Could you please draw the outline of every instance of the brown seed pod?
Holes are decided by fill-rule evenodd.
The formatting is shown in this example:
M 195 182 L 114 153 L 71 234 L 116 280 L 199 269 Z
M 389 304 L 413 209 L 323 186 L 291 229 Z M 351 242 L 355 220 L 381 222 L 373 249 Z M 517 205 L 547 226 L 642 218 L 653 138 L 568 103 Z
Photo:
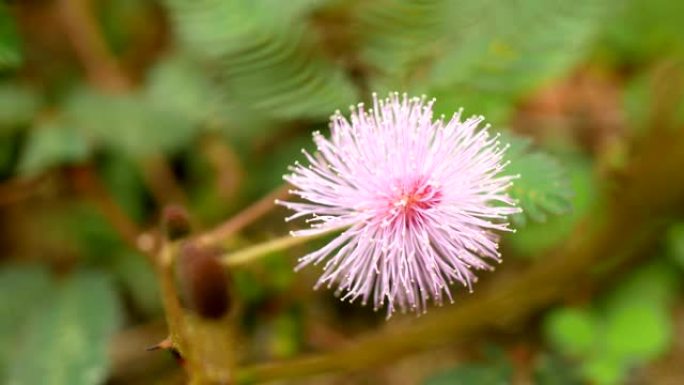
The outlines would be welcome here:
M 215 249 L 203 247 L 188 242 L 182 245 L 178 256 L 176 273 L 183 306 L 195 312 L 202 317 L 212 319 L 219 319 L 229 312 L 231 307 L 231 300 L 229 294 L 229 281 L 227 272 L 218 259 L 219 252 Z

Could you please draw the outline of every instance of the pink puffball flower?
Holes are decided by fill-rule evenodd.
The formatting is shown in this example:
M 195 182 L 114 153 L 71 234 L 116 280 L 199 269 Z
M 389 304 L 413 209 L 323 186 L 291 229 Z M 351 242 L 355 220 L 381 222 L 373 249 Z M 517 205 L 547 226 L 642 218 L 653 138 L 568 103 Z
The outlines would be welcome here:
M 386 305 L 388 318 L 397 309 L 424 313 L 429 300 L 441 306 L 445 297 L 453 302 L 450 285 L 457 281 L 470 289 L 477 278 L 472 270 L 492 270 L 488 261 L 500 261 L 496 231 L 512 231 L 506 221 L 508 216 L 521 211 L 506 193 L 516 176 L 501 176 L 507 164 L 503 159 L 507 145 L 502 146 L 497 137 L 488 133 L 489 126 L 477 129 L 484 117 L 476 116 L 461 121 L 461 110 L 446 122 L 443 118 L 433 120 L 432 101 L 392 93 L 385 101 L 373 96 L 373 108 L 366 111 L 363 104 L 351 108 L 350 121 L 338 111 L 330 118 L 331 139 L 317 132 L 312 135 L 318 151 L 313 154 L 303 151 L 309 165 L 296 163 L 283 178 L 297 189 L 290 192 L 305 202 L 276 202 L 296 212 L 288 220 L 306 216 L 311 228 L 292 232 L 293 236 L 309 236 L 344 230 L 325 246 L 299 259 L 298 269 L 310 264 L 324 263 L 323 273 L 315 286 L 335 287 L 342 300 L 372 302 L 376 310 Z

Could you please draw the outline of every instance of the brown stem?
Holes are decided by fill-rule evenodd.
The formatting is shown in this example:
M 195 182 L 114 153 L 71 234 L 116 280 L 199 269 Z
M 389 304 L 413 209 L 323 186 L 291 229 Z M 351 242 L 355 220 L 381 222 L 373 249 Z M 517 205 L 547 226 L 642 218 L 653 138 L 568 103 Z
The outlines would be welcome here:
M 140 165 L 145 183 L 160 206 L 166 206 L 172 204 L 178 204 L 186 206 L 187 200 L 185 193 L 177 181 L 173 171 L 166 158 L 160 154 L 156 154 L 141 160 Z
M 243 168 L 239 158 L 232 147 L 221 136 L 214 133 L 210 133 L 202 138 L 200 149 L 203 155 L 211 166 L 215 180 L 215 187 L 217 194 L 223 202 L 230 202 L 234 200 L 239 190 L 244 178 Z
M 14 204 L 31 197 L 43 190 L 42 188 L 47 180 L 50 179 L 47 175 L 44 175 L 32 178 L 27 178 L 17 177 L 11 180 L 5 181 L 0 184 L 0 206 Z
M 73 167 L 69 170 L 70 176 L 77 190 L 91 200 L 110 223 L 125 242 L 132 248 L 139 250 L 137 239 L 141 231 L 137 225 L 117 203 L 108 191 L 94 170 L 89 166 Z
M 228 220 L 209 231 L 196 237 L 201 244 L 215 244 L 226 239 L 248 225 L 261 217 L 274 208 L 274 200 L 284 198 L 288 195 L 288 185 L 281 186 Z
M 121 70 L 115 58 L 109 50 L 100 32 L 93 14 L 91 0 L 57 0 L 57 6 L 66 34 L 72 45 L 76 54 L 83 65 L 90 82 L 102 90 L 117 91 L 128 90 L 132 84 Z

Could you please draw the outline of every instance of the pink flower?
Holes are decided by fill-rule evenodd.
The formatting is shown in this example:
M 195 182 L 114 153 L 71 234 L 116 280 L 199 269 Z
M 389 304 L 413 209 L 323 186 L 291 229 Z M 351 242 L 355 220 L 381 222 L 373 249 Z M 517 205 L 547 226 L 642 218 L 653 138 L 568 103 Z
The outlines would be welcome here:
M 429 300 L 441 305 L 445 297 L 453 302 L 449 286 L 456 281 L 471 289 L 477 278 L 472 270 L 492 270 L 489 260 L 499 262 L 498 237 L 493 231 L 511 231 L 506 220 L 507 216 L 520 211 L 506 192 L 515 177 L 499 175 L 506 164 L 502 159 L 506 148 L 487 132 L 488 126 L 477 130 L 484 117 L 472 117 L 461 122 L 461 110 L 446 123 L 443 117 L 433 121 L 433 102 L 394 93 L 384 100 L 373 97 L 373 108 L 365 112 L 363 104 L 351 109 L 351 123 L 337 111 L 331 118 L 331 140 L 317 132 L 312 135 L 319 151 L 312 155 L 303 151 L 310 165 L 294 164 L 284 179 L 297 188 L 293 193 L 307 202 L 276 202 L 297 212 L 285 220 L 306 216 L 312 228 L 291 233 L 298 237 L 345 229 L 337 237 L 324 247 L 299 259 L 298 269 L 310 264 L 324 263 L 322 275 L 315 286 L 336 286 L 338 295 L 351 302 L 360 299 L 363 305 L 372 301 L 376 310 L 386 304 L 388 318 L 397 309 L 424 312 Z

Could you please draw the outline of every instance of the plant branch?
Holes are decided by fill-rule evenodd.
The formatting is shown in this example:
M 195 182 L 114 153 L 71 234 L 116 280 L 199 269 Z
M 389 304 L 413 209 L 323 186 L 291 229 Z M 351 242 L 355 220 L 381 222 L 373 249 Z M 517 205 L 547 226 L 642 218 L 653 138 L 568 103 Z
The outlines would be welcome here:
M 92 14 L 91 4 L 90 0 L 57 0 L 57 6 L 66 34 L 72 45 L 87 74 L 89 81 L 100 89 L 112 91 L 122 91 L 131 88 L 131 84 L 129 80 L 121 70 L 114 56 L 109 50 L 105 41 L 100 32 L 96 21 Z
M 138 236 L 142 231 L 137 225 L 118 204 L 108 191 L 98 176 L 90 166 L 83 166 L 70 169 L 70 176 L 77 190 L 91 200 L 116 231 L 127 244 L 134 249 L 142 251 L 138 246 Z M 146 253 L 148 257 L 152 258 L 152 256 Z
M 0 183 L 0 206 L 14 204 L 22 201 L 35 195 L 43 190 L 43 187 L 50 178 L 46 175 L 30 178 L 18 177 Z
M 267 195 L 251 205 L 236 215 L 209 231 L 198 236 L 197 239 L 201 244 L 209 245 L 218 243 L 224 240 L 258 219 L 274 208 L 274 200 L 286 197 L 288 194 L 289 185 L 284 185 L 279 187 Z
M 293 236 L 289 235 L 278 238 L 262 243 L 257 244 L 235 252 L 229 253 L 221 257 L 223 264 L 232 268 L 246 265 L 257 260 L 267 256 L 272 253 L 279 251 L 286 250 L 294 246 L 300 245 L 321 237 L 331 234 L 333 232 L 328 232 L 307 236 Z
M 166 158 L 160 154 L 155 154 L 146 158 L 139 163 L 142 173 L 144 182 L 154 198 L 161 207 L 172 204 L 187 205 L 187 198 L 183 190 L 176 179 L 172 169 Z

